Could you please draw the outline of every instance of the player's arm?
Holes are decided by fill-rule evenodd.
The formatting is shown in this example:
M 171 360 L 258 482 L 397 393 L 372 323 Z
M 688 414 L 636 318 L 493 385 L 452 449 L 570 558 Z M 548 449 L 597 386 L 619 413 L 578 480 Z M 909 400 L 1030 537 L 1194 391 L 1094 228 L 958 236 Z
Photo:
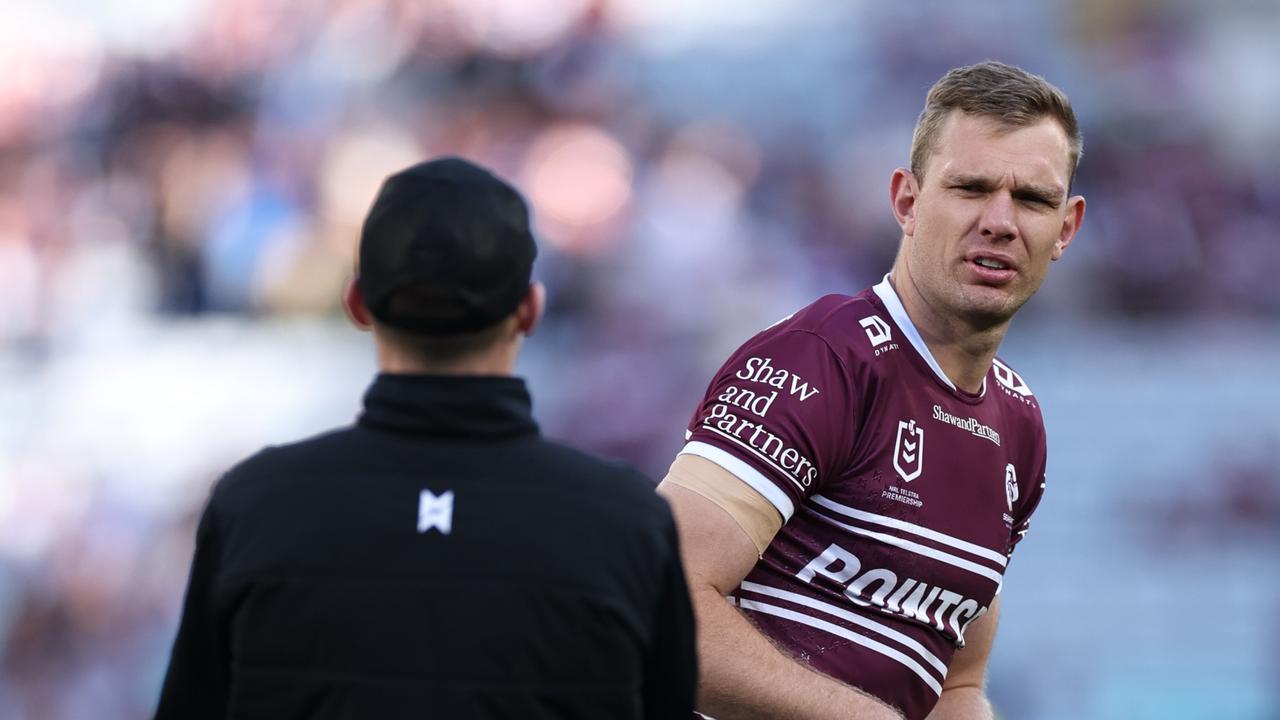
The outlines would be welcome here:
M 755 493 L 737 494 L 732 501 L 735 514 L 747 517 L 745 528 L 725 507 L 689 487 L 708 482 L 721 488 L 747 487 L 735 476 L 704 458 L 681 454 L 658 489 L 672 507 L 680 537 L 681 551 L 697 624 L 699 679 L 697 709 L 717 719 L 752 718 L 895 720 L 902 716 L 871 696 L 810 669 L 781 652 L 725 599 L 740 583 L 759 559 L 758 543 L 764 534 L 764 546 L 781 525 L 781 519 L 767 500 Z M 774 517 L 771 531 L 751 518 Z
M 997 595 L 989 606 L 988 612 L 971 624 L 965 632 L 966 645 L 955 654 L 948 672 L 940 699 L 926 720 L 994 720 L 994 713 L 986 695 L 985 686 L 987 665 L 996 632 L 999 613 L 999 596 Z

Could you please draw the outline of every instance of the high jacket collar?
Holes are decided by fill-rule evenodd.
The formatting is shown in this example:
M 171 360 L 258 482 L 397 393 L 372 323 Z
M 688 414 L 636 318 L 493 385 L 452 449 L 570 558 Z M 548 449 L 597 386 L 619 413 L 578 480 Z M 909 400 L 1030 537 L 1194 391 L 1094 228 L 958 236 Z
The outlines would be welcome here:
M 506 376 L 430 375 L 384 374 L 377 377 L 364 396 L 364 410 L 358 421 L 361 426 L 416 434 L 449 435 L 481 440 L 537 433 L 538 427 L 531 414 L 531 399 L 523 379 Z

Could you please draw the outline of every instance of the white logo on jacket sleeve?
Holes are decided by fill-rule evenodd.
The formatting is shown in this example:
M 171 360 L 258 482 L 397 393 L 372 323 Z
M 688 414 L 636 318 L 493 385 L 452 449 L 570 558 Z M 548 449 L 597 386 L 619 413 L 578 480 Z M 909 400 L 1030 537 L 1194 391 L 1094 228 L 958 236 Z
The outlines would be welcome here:
M 858 322 L 865 330 L 867 336 L 873 347 L 877 347 L 891 340 L 891 329 L 889 325 L 878 316 L 872 315 L 862 319 Z
M 1019 495 L 1015 466 L 1010 462 L 1006 467 L 1005 472 L 1005 486 L 1008 508 L 1011 513 L 1012 511 L 1014 502 L 1018 499 Z
M 430 490 L 422 490 L 419 497 L 419 503 L 417 529 L 419 533 L 425 533 L 434 528 L 440 531 L 444 535 L 450 534 L 451 529 L 454 495 L 453 491 L 446 491 L 439 496 L 434 495 Z
M 898 422 L 893 464 L 896 471 L 904 481 L 909 482 L 920 476 L 923 463 L 923 441 L 924 431 L 923 427 L 918 427 L 915 420 Z
M 1028 397 L 1032 395 L 1031 389 L 1026 384 L 1021 377 L 1008 366 L 997 359 L 993 359 L 993 368 L 995 376 L 1000 385 L 1017 394 L 1024 397 Z

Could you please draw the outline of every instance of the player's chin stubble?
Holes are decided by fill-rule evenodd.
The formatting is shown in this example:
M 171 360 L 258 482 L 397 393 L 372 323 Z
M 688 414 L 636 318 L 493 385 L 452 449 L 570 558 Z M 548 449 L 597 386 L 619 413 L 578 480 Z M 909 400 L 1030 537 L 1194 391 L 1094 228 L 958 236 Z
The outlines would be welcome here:
M 994 297 L 996 288 L 986 288 L 982 290 L 960 286 L 959 291 L 960 298 L 956 309 L 969 325 L 978 331 L 992 330 L 1008 323 L 1029 298 L 1030 294 L 1023 294 L 1013 290 L 1003 291 L 1003 298 Z

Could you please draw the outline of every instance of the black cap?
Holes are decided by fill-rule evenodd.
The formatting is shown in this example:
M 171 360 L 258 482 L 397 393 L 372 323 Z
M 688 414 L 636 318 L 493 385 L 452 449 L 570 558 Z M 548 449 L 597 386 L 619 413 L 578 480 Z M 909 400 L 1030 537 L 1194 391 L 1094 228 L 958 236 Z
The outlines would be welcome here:
M 476 331 L 492 326 L 513 312 L 528 292 L 536 249 L 525 201 L 514 188 L 485 169 L 460 158 L 449 157 L 416 164 L 385 180 L 362 227 L 356 283 L 374 319 L 393 327 L 425 335 L 442 336 Z

